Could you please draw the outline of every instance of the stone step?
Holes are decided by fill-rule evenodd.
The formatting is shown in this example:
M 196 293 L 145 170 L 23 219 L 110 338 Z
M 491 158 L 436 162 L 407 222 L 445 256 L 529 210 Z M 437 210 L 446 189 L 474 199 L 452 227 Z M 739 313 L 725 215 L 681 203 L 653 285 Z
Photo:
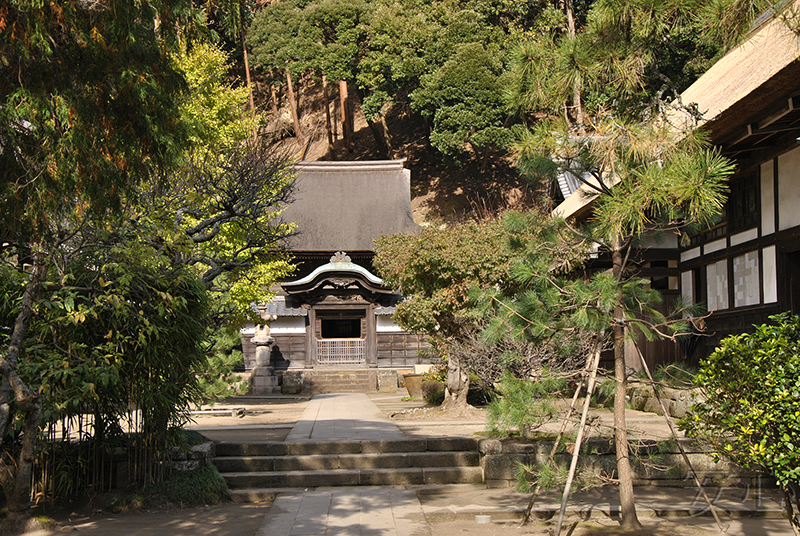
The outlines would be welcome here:
M 214 462 L 220 473 L 228 473 L 282 471 L 357 469 L 366 469 L 455 467 L 480 466 L 480 454 L 476 451 L 427 452 L 416 452 L 361 454 L 343 454 L 288 456 L 262 456 L 218 457 Z
M 230 490 L 261 488 L 299 488 L 341 486 L 419 485 L 426 484 L 464 484 L 471 483 L 478 484 L 483 481 L 482 467 L 451 467 L 372 469 L 366 469 L 311 471 L 286 471 L 221 473 Z
M 478 439 L 463 437 L 441 437 L 439 438 L 415 438 L 390 440 L 322 441 L 306 441 L 293 443 L 277 442 L 261 442 L 243 443 L 221 442 L 216 444 L 215 448 L 217 458 L 251 456 L 292 456 L 342 454 L 381 454 L 411 452 L 427 452 L 478 451 Z

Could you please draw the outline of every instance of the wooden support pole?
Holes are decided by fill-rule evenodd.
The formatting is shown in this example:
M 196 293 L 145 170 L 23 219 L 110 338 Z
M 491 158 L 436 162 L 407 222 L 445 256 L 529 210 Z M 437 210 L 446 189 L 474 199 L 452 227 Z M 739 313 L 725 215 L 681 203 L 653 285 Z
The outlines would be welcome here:
M 661 408 L 666 421 L 675 440 L 684 461 L 687 465 L 695 483 L 712 513 L 720 532 L 727 533 L 727 527 L 723 525 L 714 507 L 712 502 L 707 495 L 684 449 L 679 440 L 676 429 L 670 418 L 665 405 L 655 385 L 655 383 L 645 359 L 639 347 L 638 343 L 634 341 L 634 345 L 640 358 L 641 362 L 653 389 L 657 400 Z
M 581 380 L 576 388 L 569 408 L 565 416 L 562 421 L 560 429 L 549 455 L 550 462 L 554 461 L 557 450 L 565 432 L 570 418 L 575 410 L 580 393 L 583 387 L 587 382 L 587 378 L 594 359 L 595 351 L 599 344 L 599 340 L 595 342 L 594 348 L 591 354 L 588 358 L 581 374 Z M 531 513 L 538 495 L 541 490 L 541 485 L 537 484 L 531 497 L 524 513 L 522 522 L 520 526 L 527 524 L 530 520 Z
M 555 534 L 559 536 L 563 523 L 569 494 L 576 470 L 580 451 L 581 444 L 585 428 L 592 396 L 594 390 L 601 352 L 599 345 L 596 344 L 587 382 L 587 392 L 584 402 L 583 409 L 576 439 L 569 471 L 564 490 Z

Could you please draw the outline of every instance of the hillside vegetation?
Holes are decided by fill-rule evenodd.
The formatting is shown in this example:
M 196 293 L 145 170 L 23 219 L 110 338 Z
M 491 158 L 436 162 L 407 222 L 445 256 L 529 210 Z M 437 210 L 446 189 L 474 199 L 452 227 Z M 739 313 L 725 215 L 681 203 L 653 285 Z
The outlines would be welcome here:
M 469 212 L 495 212 L 498 208 L 533 202 L 536 188 L 548 188 L 547 182 L 529 186 L 531 171 L 514 165 L 528 130 L 545 121 L 564 121 L 577 134 L 592 133 L 596 122 L 609 114 L 635 121 L 660 113 L 722 53 L 739 39 L 766 5 L 759 1 L 673 2 L 620 2 L 611 0 L 538 2 L 435 0 L 359 0 L 345 3 L 332 0 L 280 0 L 266 4 L 242 2 L 240 25 L 245 37 L 229 44 L 244 68 L 241 41 L 246 42 L 250 73 L 256 101 L 271 115 L 270 129 L 279 133 L 292 153 L 305 160 L 352 160 L 405 158 L 412 173 L 412 194 L 416 220 L 459 217 Z M 210 21 L 220 27 L 231 17 L 217 10 Z

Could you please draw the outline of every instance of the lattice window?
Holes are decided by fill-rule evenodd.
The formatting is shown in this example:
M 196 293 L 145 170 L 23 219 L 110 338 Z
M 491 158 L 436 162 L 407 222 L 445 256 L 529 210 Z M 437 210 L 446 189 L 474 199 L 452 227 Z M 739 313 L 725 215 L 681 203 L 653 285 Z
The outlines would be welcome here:
M 366 341 L 363 339 L 317 339 L 317 362 L 320 364 L 361 364 L 366 362 Z

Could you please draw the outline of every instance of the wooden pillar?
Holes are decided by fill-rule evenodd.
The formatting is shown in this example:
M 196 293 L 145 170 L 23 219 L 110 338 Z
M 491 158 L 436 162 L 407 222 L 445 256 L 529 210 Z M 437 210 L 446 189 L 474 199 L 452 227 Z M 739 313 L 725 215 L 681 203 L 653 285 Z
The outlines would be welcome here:
M 306 328 L 306 353 L 305 368 L 314 368 L 316 361 L 317 348 L 316 339 L 316 328 L 317 322 L 315 309 L 311 308 L 308 312 L 308 325 Z
M 368 367 L 377 367 L 377 346 L 376 323 L 376 316 L 374 310 L 374 305 L 370 304 L 366 311 L 366 339 L 365 343 L 366 347 L 366 363 Z

